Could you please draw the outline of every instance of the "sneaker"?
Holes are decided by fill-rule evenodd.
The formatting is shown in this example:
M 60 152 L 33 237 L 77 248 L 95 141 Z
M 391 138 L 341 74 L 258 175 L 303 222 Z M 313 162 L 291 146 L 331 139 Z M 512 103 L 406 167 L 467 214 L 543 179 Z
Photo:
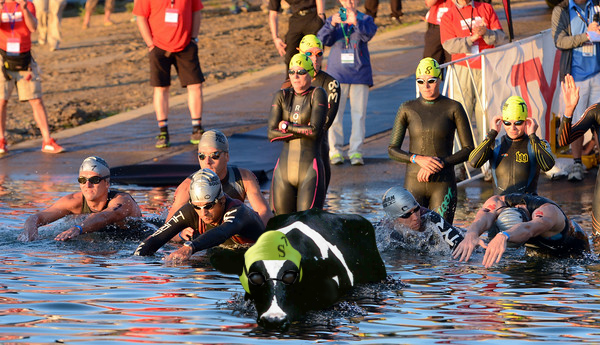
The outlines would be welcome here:
M 42 152 L 47 153 L 55 154 L 60 153 L 65 151 L 64 148 L 57 144 L 54 140 L 55 139 L 50 138 L 49 142 L 44 142 L 41 149 Z
M 4 154 L 8 153 L 8 151 L 6 147 L 6 141 L 5 139 L 1 139 L 0 142 L 0 155 L 4 155 Z
M 190 143 L 196 145 L 198 145 L 201 138 L 204 132 L 204 129 L 202 128 L 198 129 L 200 130 L 195 130 L 192 134 L 190 138 Z
M 335 154 L 331 156 L 330 157 L 330 163 L 333 165 L 338 165 L 343 164 L 344 160 L 344 159 L 342 155 L 338 153 L 339 154 Z
M 351 165 L 357 166 L 360 165 L 364 165 L 362 154 L 358 153 L 354 153 L 356 154 L 352 154 L 349 158 L 350 158 Z
M 166 148 L 170 146 L 169 135 L 168 133 L 161 133 L 156 137 L 157 141 L 155 147 L 158 148 Z
M 568 175 L 568 180 L 571 181 L 582 181 L 583 179 L 583 174 L 585 169 L 582 163 L 574 163 L 571 168 L 571 170 Z

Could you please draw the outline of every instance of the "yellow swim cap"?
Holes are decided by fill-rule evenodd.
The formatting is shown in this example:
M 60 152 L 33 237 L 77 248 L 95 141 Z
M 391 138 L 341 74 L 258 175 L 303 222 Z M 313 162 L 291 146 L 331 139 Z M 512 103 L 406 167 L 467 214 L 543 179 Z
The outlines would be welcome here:
M 301 53 L 305 53 L 308 50 L 312 48 L 318 48 L 322 50 L 323 48 L 322 42 L 320 41 L 318 37 L 312 34 L 309 34 L 304 36 L 301 41 L 298 48 Z
M 525 120 L 528 116 L 528 111 L 527 106 L 523 98 L 519 96 L 512 96 L 507 99 L 502 107 L 502 119 L 506 121 L 514 121 Z
M 424 75 L 429 75 L 437 78 L 441 78 L 441 70 L 439 64 L 435 59 L 429 57 L 421 60 L 418 65 L 416 71 L 416 77 Z
M 289 66 L 290 69 L 295 66 L 299 66 L 303 68 L 308 72 L 312 79 L 313 76 L 314 78 L 314 68 L 311 60 L 305 55 L 301 53 L 298 53 L 293 56 L 290 61 Z

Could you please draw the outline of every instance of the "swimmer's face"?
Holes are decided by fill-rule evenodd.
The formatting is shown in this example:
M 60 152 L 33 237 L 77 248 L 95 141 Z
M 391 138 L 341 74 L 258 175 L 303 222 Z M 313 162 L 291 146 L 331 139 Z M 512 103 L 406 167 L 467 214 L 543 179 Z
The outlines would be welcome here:
M 417 206 L 416 208 L 408 212 L 412 212 L 412 214 L 407 218 L 396 217 L 395 222 L 411 229 L 415 231 L 422 231 L 421 226 L 421 218 L 419 210 L 420 210 L 420 206 Z
M 79 172 L 79 176 L 88 179 L 85 183 L 81 184 L 80 182 L 80 188 L 86 200 L 95 201 L 104 196 L 108 193 L 109 185 L 109 180 L 105 179 L 101 180 L 98 184 L 94 184 L 88 180 L 89 178 L 94 176 L 101 177 L 100 175 L 94 172 L 88 171 Z
M 323 50 L 318 48 L 319 47 L 314 47 L 309 49 L 305 52 L 309 52 L 310 54 L 309 58 L 311 59 L 315 72 L 316 72 L 320 71 L 322 63 L 323 57 Z
M 309 73 L 304 73 L 306 74 L 302 75 L 295 73 L 289 76 L 292 86 L 297 93 L 301 93 L 305 91 L 310 87 L 311 83 L 311 77 Z M 300 66 L 294 66 L 289 69 L 296 71 L 305 70 Z
M 429 75 L 422 75 L 417 77 L 417 83 L 421 96 L 426 100 L 434 100 L 439 97 L 440 93 L 439 88 L 440 83 L 440 79 Z
M 227 165 L 229 160 L 229 156 L 227 152 L 220 151 L 215 148 L 203 148 L 198 150 L 199 158 L 199 162 L 201 169 L 209 169 L 216 173 L 219 177 L 221 179 L 225 177 L 227 170 Z M 200 154 L 203 154 L 205 156 L 203 160 L 201 160 Z M 218 159 L 214 156 L 218 155 L 220 157 Z
M 504 128 L 509 138 L 513 139 L 513 140 L 518 138 L 522 136 L 525 133 L 526 129 L 526 122 L 522 122 L 521 124 L 517 125 L 515 125 L 515 121 L 513 120 L 514 121 L 508 121 L 505 123 L 503 123 Z M 510 122 L 510 126 L 505 124 L 509 122 Z
M 226 198 L 222 197 L 214 203 L 214 205 L 208 209 L 205 208 L 201 209 L 194 208 L 199 217 L 204 223 L 214 225 L 219 225 L 219 221 L 222 219 L 224 212 L 224 206 Z M 206 203 L 208 202 L 194 202 L 192 206 L 205 206 L 208 204 L 212 204 L 212 202 Z

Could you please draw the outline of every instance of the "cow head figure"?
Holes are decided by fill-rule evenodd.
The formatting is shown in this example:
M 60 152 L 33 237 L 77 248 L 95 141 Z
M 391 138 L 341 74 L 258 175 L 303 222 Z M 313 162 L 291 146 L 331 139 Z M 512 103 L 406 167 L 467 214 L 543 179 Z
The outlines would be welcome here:
M 293 320 L 297 318 L 299 311 L 297 303 L 293 299 L 299 295 L 299 283 L 302 279 L 301 254 L 291 246 L 285 234 L 277 231 L 268 231 L 263 234 L 256 243 L 245 253 L 243 269 L 240 280 L 245 290 L 254 301 L 258 315 L 257 324 L 269 329 L 287 329 Z

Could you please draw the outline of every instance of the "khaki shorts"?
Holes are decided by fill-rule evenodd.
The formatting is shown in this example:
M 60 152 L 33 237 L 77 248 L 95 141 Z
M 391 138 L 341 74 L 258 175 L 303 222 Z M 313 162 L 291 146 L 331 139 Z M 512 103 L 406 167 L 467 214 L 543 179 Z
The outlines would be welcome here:
M 6 72 L 12 79 L 7 81 L 3 73 L 0 72 L 0 80 L 3 84 L 3 88 L 0 92 L 0 99 L 7 100 L 9 99 L 16 85 L 19 101 L 23 102 L 28 100 L 37 99 L 42 97 L 42 93 L 41 80 L 38 66 L 36 62 L 32 59 L 29 70 L 23 71 L 12 71 L 6 70 Z

